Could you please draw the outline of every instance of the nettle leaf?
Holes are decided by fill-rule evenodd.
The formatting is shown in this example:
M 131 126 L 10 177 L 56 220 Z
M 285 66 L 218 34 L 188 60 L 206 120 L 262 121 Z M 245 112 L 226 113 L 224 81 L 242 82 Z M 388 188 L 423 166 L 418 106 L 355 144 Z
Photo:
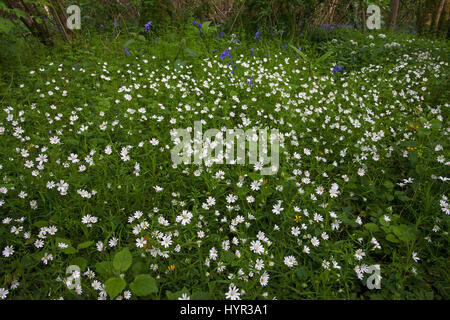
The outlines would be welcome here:
M 113 262 L 113 266 L 115 270 L 120 271 L 125 271 L 131 266 L 132 262 L 132 256 L 128 248 L 124 248 L 114 256 Z
M 109 296 L 113 299 L 126 288 L 126 283 L 124 279 L 115 277 L 117 278 L 112 278 L 108 279 L 105 283 L 105 289 Z
M 154 293 L 158 292 L 156 281 L 154 278 L 147 274 L 140 274 L 142 275 L 137 275 L 134 280 L 130 285 L 130 287 L 133 293 L 137 296 L 146 296 L 152 293 Z

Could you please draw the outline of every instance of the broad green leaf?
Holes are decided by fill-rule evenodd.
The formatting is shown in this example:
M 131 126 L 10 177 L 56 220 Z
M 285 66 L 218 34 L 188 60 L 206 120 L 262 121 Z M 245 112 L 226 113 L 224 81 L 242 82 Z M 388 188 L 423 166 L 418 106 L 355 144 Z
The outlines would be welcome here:
M 394 234 L 390 233 L 386 235 L 386 240 L 387 240 L 394 243 L 400 242 L 399 241 L 395 236 Z
M 110 261 L 101 261 L 95 265 L 96 272 L 104 276 L 107 276 L 113 274 L 113 269 L 112 262 Z
M 113 266 L 115 270 L 120 271 L 125 271 L 131 266 L 132 262 L 132 256 L 128 248 L 124 248 L 114 256 L 113 262 Z
M 368 223 L 364 225 L 365 228 L 372 232 L 376 232 L 380 229 L 379 228 L 375 223 Z
M 126 288 L 126 283 L 124 279 L 115 277 L 117 278 L 112 278 L 108 279 L 105 283 L 105 291 L 107 292 L 111 299 L 113 299 Z
M 146 296 L 152 293 L 156 293 L 158 291 L 156 283 L 156 281 L 154 278 L 147 274 L 140 274 L 142 275 L 137 275 L 134 280 L 130 285 L 130 287 L 133 293 L 137 296 Z

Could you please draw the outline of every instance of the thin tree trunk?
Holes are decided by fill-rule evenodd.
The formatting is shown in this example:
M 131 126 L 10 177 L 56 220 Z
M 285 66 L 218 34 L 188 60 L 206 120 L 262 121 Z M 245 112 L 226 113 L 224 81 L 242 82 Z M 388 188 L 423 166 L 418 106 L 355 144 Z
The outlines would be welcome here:
M 450 15 L 450 1 L 448 0 L 445 3 L 443 13 L 439 22 L 438 30 L 442 33 L 447 33 L 447 37 L 448 36 L 448 32 L 450 29 L 450 19 L 449 21 Z
M 427 0 L 425 3 L 425 11 L 424 28 L 424 32 L 430 32 L 432 27 L 434 8 L 434 4 L 435 0 Z
M 441 15 L 445 4 L 446 0 L 441 0 L 440 4 L 437 11 L 434 22 L 433 29 L 434 31 L 438 31 L 438 27 Z
M 64 35 L 65 39 L 69 42 L 71 42 L 71 34 L 66 28 L 67 17 L 66 17 L 64 9 L 58 1 L 57 3 L 61 12 L 58 12 L 58 9 L 54 1 L 51 2 L 51 7 L 54 19 L 58 23 L 60 28 Z
M 360 0 L 359 4 L 360 4 L 361 9 L 362 23 L 363 33 L 366 33 L 367 29 L 366 20 L 366 7 L 364 5 L 362 0 Z
M 390 31 L 394 30 L 396 23 L 398 13 L 399 5 L 399 0 L 391 0 L 390 5 L 389 25 L 389 27 Z

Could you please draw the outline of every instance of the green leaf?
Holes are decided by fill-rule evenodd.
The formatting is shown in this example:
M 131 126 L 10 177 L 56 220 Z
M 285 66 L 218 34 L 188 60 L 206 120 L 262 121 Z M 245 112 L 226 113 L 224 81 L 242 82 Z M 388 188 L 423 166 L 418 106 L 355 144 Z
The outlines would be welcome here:
M 390 233 L 388 235 L 387 233 L 386 240 L 387 240 L 394 243 L 398 243 L 400 241 L 393 235 L 395 234 Z
M 389 180 L 385 180 L 383 184 L 387 189 L 392 190 L 394 188 L 394 184 Z
M 156 281 L 154 278 L 147 274 L 140 274 L 142 275 L 137 275 L 134 280 L 130 285 L 130 287 L 133 293 L 137 296 L 146 296 L 152 293 L 156 293 L 158 291 L 156 283 Z
M 194 50 L 187 48 L 186 47 L 185 53 L 186 57 L 197 58 L 199 56 Z
M 94 241 L 85 241 L 87 242 L 80 243 L 77 247 L 78 250 L 90 247 L 91 246 L 94 244 Z
M 289 46 L 294 49 L 294 51 L 302 57 L 305 61 L 309 61 L 309 58 L 300 50 L 292 45 Z
M 109 296 L 113 299 L 126 288 L 126 283 L 124 279 L 120 278 L 111 278 L 106 281 L 105 285 L 105 289 Z
M 145 270 L 145 263 L 142 261 L 136 261 L 132 266 L 132 272 L 136 275 L 143 273 Z
M 132 256 L 128 248 L 124 248 L 114 256 L 113 262 L 113 266 L 115 270 L 120 271 L 125 271 L 131 266 L 132 262 Z
M 320 57 L 316 60 L 316 63 L 321 63 L 319 62 L 323 61 L 333 54 L 333 51 L 329 50 L 331 51 L 329 51 Z
M 14 24 L 10 21 L 9 20 L 4 18 L 0 18 L 0 33 L 8 34 L 11 31 L 14 26 Z
M 15 8 L 12 10 L 13 12 L 16 16 L 16 17 L 21 18 L 26 18 L 26 13 L 23 11 L 19 9 Z
M 431 129 L 435 131 L 436 131 L 440 130 L 442 125 L 441 121 L 438 120 L 438 119 L 434 119 L 430 121 L 431 125 Z
M 408 226 L 404 224 L 400 224 L 402 225 L 392 227 L 392 230 L 397 237 L 401 240 L 405 242 L 413 241 L 416 240 L 416 231 L 414 226 Z
M 372 232 L 376 232 L 380 229 L 379 228 L 375 223 L 368 223 L 364 225 L 365 228 Z
M 206 31 L 208 30 L 211 23 L 211 21 L 207 21 L 202 24 L 202 30 L 203 28 L 205 32 Z
M 113 269 L 112 262 L 110 261 L 102 261 L 98 263 L 97 263 L 95 267 L 98 274 L 105 276 L 112 275 L 113 273 Z
M 61 250 L 61 252 L 65 253 L 66 254 L 73 254 L 77 253 L 77 251 L 74 247 L 70 246 L 66 248 Z
M 304 267 L 298 267 L 296 270 L 296 274 L 298 278 L 300 281 L 304 281 L 308 279 L 308 273 L 306 268 Z

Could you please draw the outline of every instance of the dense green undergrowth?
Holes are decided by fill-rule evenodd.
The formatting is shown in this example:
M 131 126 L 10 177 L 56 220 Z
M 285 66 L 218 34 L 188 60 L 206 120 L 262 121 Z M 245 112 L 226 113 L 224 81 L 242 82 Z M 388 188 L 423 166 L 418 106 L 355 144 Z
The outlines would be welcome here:
M 10 299 L 108 299 L 113 298 L 190 299 L 449 299 L 448 229 L 449 225 L 448 188 L 448 114 L 448 41 L 422 39 L 410 34 L 361 33 L 346 29 L 322 30 L 291 42 L 279 34 L 221 34 L 219 28 L 203 24 L 157 33 L 132 30 L 124 35 L 113 29 L 92 30 L 69 45 L 59 45 L 50 50 L 32 42 L 10 44 L 17 47 L 16 55 L 3 51 L 0 126 L 0 247 L 1 251 L 0 297 Z M 202 120 L 204 129 L 266 128 L 279 130 L 280 166 L 274 175 L 262 175 L 257 165 L 207 163 L 174 166 L 170 154 L 177 141 L 172 138 L 173 129 L 194 127 L 194 122 Z M 368 281 L 376 264 L 380 266 L 380 289 L 368 289 Z M 64 281 L 70 276 L 81 281 L 71 291 Z M 68 266 L 79 266 L 80 272 L 71 273 L 66 273 Z

